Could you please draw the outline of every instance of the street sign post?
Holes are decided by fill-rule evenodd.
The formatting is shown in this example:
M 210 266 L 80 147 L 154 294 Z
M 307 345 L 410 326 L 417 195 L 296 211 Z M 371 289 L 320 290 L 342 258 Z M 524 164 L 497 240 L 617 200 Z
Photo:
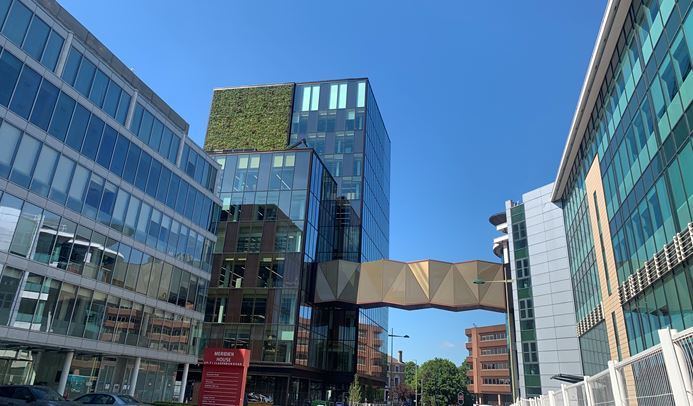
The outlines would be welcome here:
M 206 348 L 204 352 L 202 381 L 198 405 L 203 406 L 243 406 L 244 402 L 245 387 L 250 358 L 250 350 L 242 349 Z

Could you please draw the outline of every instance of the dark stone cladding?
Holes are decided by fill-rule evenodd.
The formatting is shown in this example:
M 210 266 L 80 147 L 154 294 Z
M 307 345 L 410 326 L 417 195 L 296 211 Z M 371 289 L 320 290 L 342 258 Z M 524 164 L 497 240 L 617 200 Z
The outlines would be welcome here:
M 167 118 L 175 125 L 187 135 L 189 128 L 189 124 L 149 87 L 138 77 L 85 27 L 79 22 L 55 0 L 35 0 L 45 11 L 59 22 L 64 28 L 73 33 L 73 36 L 79 40 L 92 52 L 103 61 L 118 75 L 131 86 L 138 91 L 139 95 L 145 98 Z

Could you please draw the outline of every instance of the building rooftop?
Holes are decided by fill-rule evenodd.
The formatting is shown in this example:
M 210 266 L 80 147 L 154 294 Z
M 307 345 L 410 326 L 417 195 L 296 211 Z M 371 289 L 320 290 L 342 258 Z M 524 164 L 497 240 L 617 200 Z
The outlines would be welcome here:
M 594 107 L 614 50 L 617 44 L 619 33 L 628 12 L 628 7 L 621 7 L 621 1 L 609 0 L 601 24 L 578 101 L 554 185 L 551 200 L 556 201 L 561 199 L 586 130 L 592 111 Z
M 77 39 L 93 53 L 99 58 L 108 64 L 110 68 L 138 92 L 139 96 L 144 97 L 166 117 L 175 125 L 187 135 L 189 128 L 189 124 L 165 102 L 130 69 L 102 43 L 83 25 L 77 20 L 55 0 L 36 0 L 39 5 L 45 9 Z

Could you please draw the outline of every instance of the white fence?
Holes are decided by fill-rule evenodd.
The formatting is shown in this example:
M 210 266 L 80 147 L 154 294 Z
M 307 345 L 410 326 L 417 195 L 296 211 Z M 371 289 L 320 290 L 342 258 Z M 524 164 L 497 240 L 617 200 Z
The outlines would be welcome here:
M 620 362 L 609 361 L 609 369 L 590 377 L 585 377 L 584 381 L 570 385 L 562 385 L 561 391 L 548 393 L 535 398 L 517 400 L 512 406 L 599 406 L 603 405 L 626 406 L 693 406 L 693 327 L 679 333 L 674 330 L 667 329 L 659 330 L 660 344 Z

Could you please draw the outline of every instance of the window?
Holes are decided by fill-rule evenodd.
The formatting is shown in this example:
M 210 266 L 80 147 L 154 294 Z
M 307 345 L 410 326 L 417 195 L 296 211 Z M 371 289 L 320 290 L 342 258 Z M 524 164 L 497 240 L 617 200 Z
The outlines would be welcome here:
M 0 274 L 0 325 L 8 325 L 13 303 L 16 297 L 18 288 L 22 278 L 22 272 L 14 268 L 7 266 L 6 265 Z
M 118 138 L 118 133 L 110 126 L 106 125 L 103 134 L 96 161 L 98 163 L 105 168 L 109 168 L 111 160 L 111 158 L 114 154 L 114 149 L 116 142 Z
M 316 85 L 314 86 L 303 86 L 302 105 L 302 111 L 317 111 L 319 106 L 320 85 Z
M 48 131 L 49 134 L 62 141 L 64 141 L 67 134 L 68 129 L 76 103 L 74 99 L 61 92 L 58 98 L 56 106 Z
M 86 97 L 88 97 L 90 90 L 92 86 L 92 82 L 96 71 L 96 66 L 88 58 L 83 57 L 78 71 L 76 79 L 74 83 L 74 88 L 79 92 Z
M 88 98 L 98 106 L 102 105 L 107 88 L 109 80 L 105 73 L 100 70 L 96 70 L 91 90 Z M 115 113 L 109 113 L 112 117 Z
M 496 332 L 492 333 L 486 334 L 481 334 L 480 337 L 480 341 L 482 341 L 501 340 L 506 338 L 506 333 L 504 332 Z
M 537 346 L 536 342 L 522 342 L 523 354 L 523 362 L 529 362 L 534 363 L 538 362 Z
M 68 194 L 67 206 L 74 211 L 80 213 L 82 207 L 84 194 L 85 192 L 89 176 L 89 171 L 80 165 L 77 165 L 74 173 Z
M 111 172 L 115 173 L 116 175 L 121 176 L 125 167 L 126 159 L 130 143 L 128 139 L 121 135 L 117 133 L 117 139 L 114 147 L 112 161 L 111 159 L 110 168 Z
M 346 83 L 342 84 L 332 84 L 330 87 L 330 96 L 329 109 L 338 109 L 346 108 L 347 84 Z
M 30 121 L 38 127 L 45 131 L 48 127 L 59 93 L 58 88 L 45 79 L 40 88 L 31 116 Z
M 40 60 L 42 54 L 50 32 L 50 28 L 44 21 L 37 17 L 34 17 L 30 25 L 28 32 L 24 41 L 23 49 L 33 58 L 36 60 Z
M 22 62 L 5 50 L 0 58 L 0 103 L 4 106 L 8 106 L 22 67 Z
M 14 112 L 25 119 L 28 119 L 41 81 L 41 76 L 35 71 L 29 67 L 25 66 L 18 80 L 16 89 L 9 107 Z
M 51 186 L 49 197 L 52 200 L 60 204 L 64 204 L 67 198 L 70 182 L 75 165 L 73 161 L 66 157 L 61 155 L 58 161 L 55 173 L 59 173 L 61 176 L 54 177 Z
M 84 108 L 81 104 L 77 104 L 74 113 L 65 142 L 69 146 L 75 150 L 80 152 L 89 121 L 90 115 L 89 111 Z
M 32 16 L 32 12 L 20 1 L 14 1 L 2 31 L 4 35 L 18 46 L 21 46 Z
M 48 196 L 48 192 L 50 189 L 51 180 L 53 180 L 55 165 L 58 161 L 58 152 L 44 144 L 34 170 L 33 180 L 31 182 L 31 191 L 42 196 Z M 60 176 L 65 176 L 65 174 L 61 172 Z
M 104 127 L 104 122 L 93 114 L 87 128 L 86 134 L 82 148 L 82 154 L 90 158 L 91 160 L 96 161 L 97 154 Z
M 481 365 L 482 369 L 488 369 L 492 370 L 501 369 L 508 369 L 509 367 L 509 363 L 507 362 L 482 362 Z
M 47 44 L 44 50 L 43 55 L 41 59 L 41 63 L 45 66 L 52 71 L 55 69 L 64 41 L 62 37 L 54 31 L 51 31 L 48 40 Z
M 24 187 L 28 188 L 30 183 L 31 176 L 38 153 L 41 146 L 40 142 L 32 137 L 25 135 L 21 141 L 17 151 L 17 155 L 21 159 L 15 159 L 10 177 L 10 180 Z
M 520 299 L 519 302 L 520 320 L 530 319 L 534 317 L 533 310 L 533 300 L 531 299 Z
M 358 83 L 357 92 L 357 108 L 365 107 L 365 103 L 366 83 L 364 82 L 360 82 Z
M 0 125 L 0 144 L 4 147 L 0 149 L 0 176 L 6 178 L 9 174 L 12 167 L 12 163 L 15 153 L 16 148 L 21 138 L 21 131 L 3 121 Z
M 508 378 L 483 378 L 483 384 L 488 385 L 509 385 L 510 383 L 510 379 Z

